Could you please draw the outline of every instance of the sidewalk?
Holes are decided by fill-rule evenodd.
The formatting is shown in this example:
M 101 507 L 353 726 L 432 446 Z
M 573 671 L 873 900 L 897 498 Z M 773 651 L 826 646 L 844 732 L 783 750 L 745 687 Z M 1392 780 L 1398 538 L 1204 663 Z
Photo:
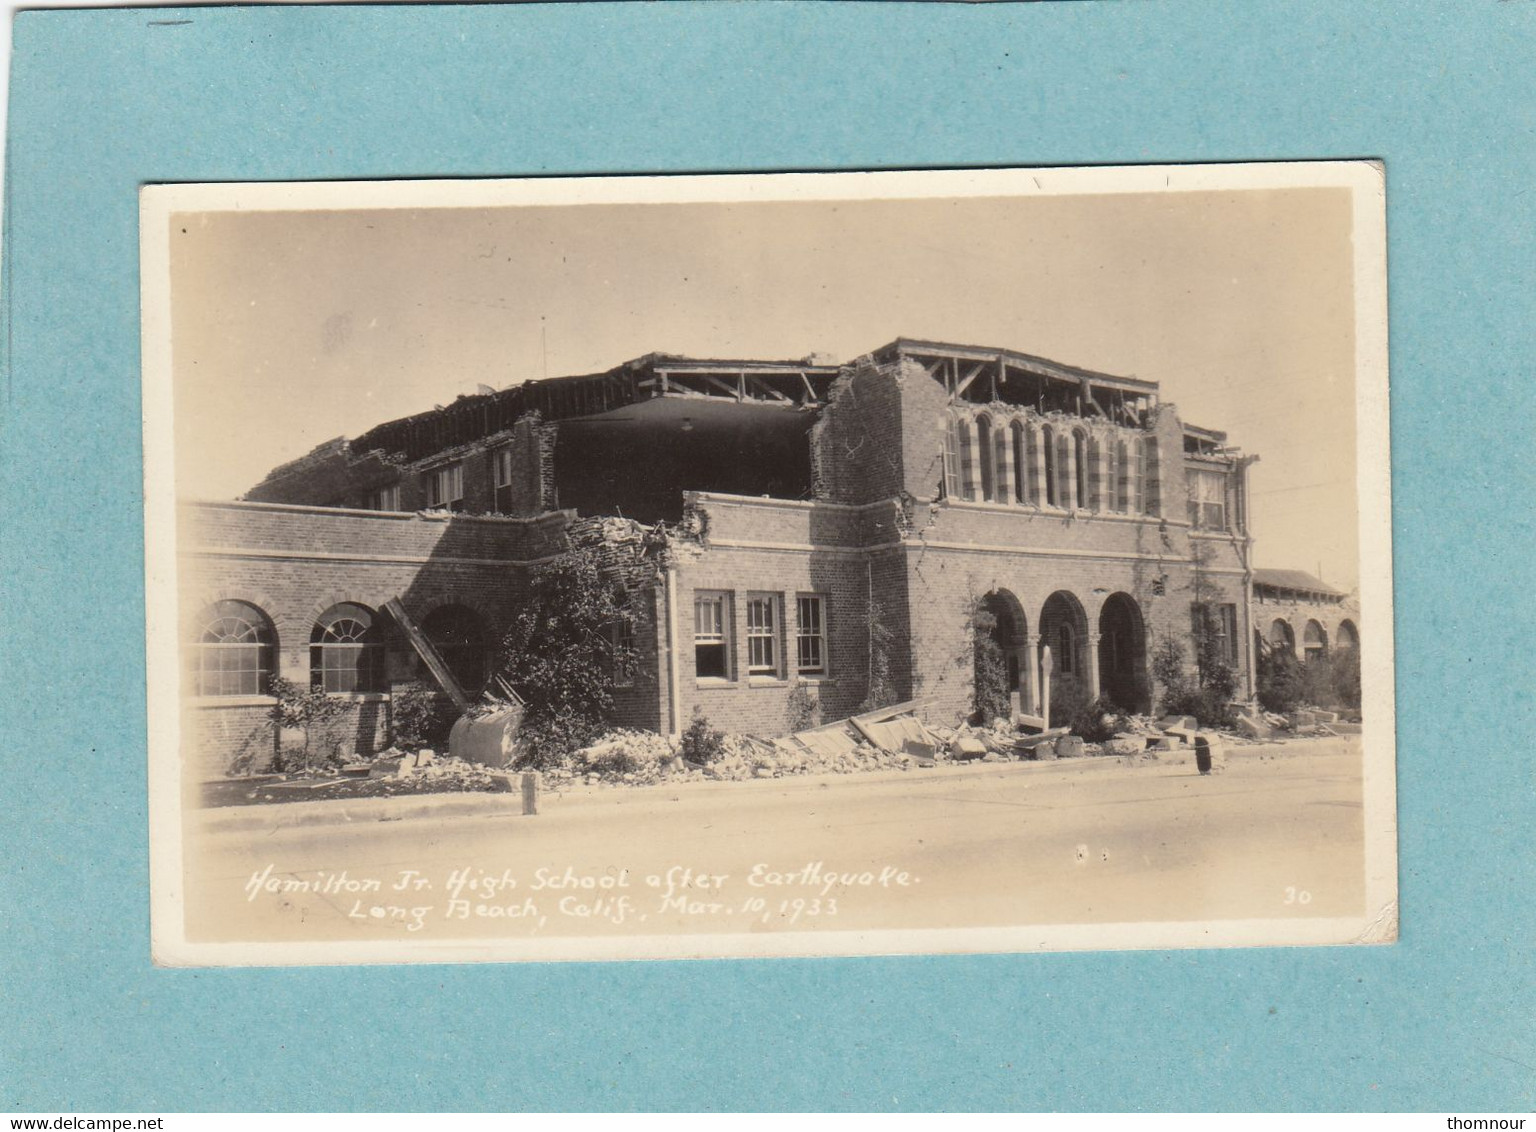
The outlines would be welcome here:
M 738 796 L 752 791 L 812 791 L 841 786 L 878 789 L 895 784 L 907 785 L 917 782 L 937 784 L 986 776 L 1100 776 L 1116 771 L 1132 775 L 1194 763 L 1192 748 L 1176 748 L 1145 764 L 1129 765 L 1124 757 L 1104 756 L 1060 760 L 941 763 L 932 767 L 845 774 L 837 773 L 735 781 L 704 780 L 665 782 L 644 786 L 578 785 L 540 790 L 540 811 L 557 814 L 600 804 L 616 805 L 714 795 Z M 423 795 L 387 798 L 296 802 L 197 810 L 188 817 L 203 832 L 263 831 L 304 826 L 345 825 L 427 819 L 523 817 L 521 794 L 515 790 L 510 793 L 470 795 Z M 1339 754 L 1359 745 L 1346 738 L 1320 738 L 1227 747 L 1227 759 L 1270 758 L 1323 753 L 1332 746 Z

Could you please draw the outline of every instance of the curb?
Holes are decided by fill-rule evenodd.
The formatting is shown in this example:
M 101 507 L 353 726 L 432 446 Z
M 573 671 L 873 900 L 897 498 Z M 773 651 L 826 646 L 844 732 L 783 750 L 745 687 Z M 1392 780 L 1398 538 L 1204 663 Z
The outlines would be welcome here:
M 360 824 L 408 820 L 427 817 L 523 817 L 522 797 L 517 791 L 472 797 L 432 795 L 378 799 L 293 802 L 277 804 L 230 807 L 199 811 L 194 819 L 204 832 L 258 831 L 308 826 Z

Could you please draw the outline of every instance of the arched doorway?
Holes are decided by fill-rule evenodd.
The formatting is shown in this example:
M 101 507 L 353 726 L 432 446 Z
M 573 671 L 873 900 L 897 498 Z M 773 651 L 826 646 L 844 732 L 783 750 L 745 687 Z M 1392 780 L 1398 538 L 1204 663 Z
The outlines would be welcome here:
M 452 604 L 436 608 L 421 621 L 421 629 L 467 694 L 475 695 L 485 686 L 487 675 L 487 650 L 481 617 L 465 606 Z
M 1309 663 L 1319 660 L 1326 655 L 1328 648 L 1327 634 L 1319 622 L 1315 620 L 1307 620 L 1304 630 L 1304 642 L 1305 660 Z
M 1101 694 L 1128 713 L 1150 713 L 1150 691 L 1146 671 L 1146 652 L 1144 622 L 1138 604 L 1129 594 L 1115 593 L 1106 599 L 1099 617 L 1099 671 Z
M 1011 715 L 1010 696 L 1021 689 L 1027 631 L 1026 617 L 1016 597 L 1006 589 L 987 593 L 977 604 L 973 649 L 974 689 L 973 712 L 982 722 Z
M 1339 650 L 1352 651 L 1359 648 L 1359 633 L 1357 628 L 1351 620 L 1346 619 L 1338 625 L 1336 646 Z
M 1071 592 L 1062 590 L 1051 594 L 1044 604 L 1039 621 L 1041 649 L 1039 658 L 1041 696 L 1046 702 L 1049 726 L 1063 725 L 1074 708 L 1090 697 L 1090 683 L 1087 671 L 1088 619 L 1081 603 Z M 1048 696 L 1045 690 L 1047 679 L 1049 683 Z M 1049 664 L 1045 663 L 1049 649 Z

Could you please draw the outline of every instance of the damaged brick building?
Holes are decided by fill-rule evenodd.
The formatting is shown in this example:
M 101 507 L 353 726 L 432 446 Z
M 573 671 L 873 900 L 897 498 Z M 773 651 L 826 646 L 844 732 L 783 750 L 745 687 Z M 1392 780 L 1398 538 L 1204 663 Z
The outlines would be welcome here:
M 853 713 L 882 679 L 891 700 L 921 700 L 925 716 L 948 722 L 970 711 L 974 685 L 972 631 L 983 608 L 1023 711 L 1059 718 L 1073 705 L 1103 694 L 1128 710 L 1149 711 L 1156 695 L 1148 660 L 1158 640 L 1176 639 L 1192 662 L 1192 610 L 1214 625 L 1243 699 L 1253 696 L 1256 640 L 1271 630 L 1254 619 L 1245 458 L 1219 432 L 1184 423 L 1151 381 L 1104 374 L 1009 350 L 901 339 L 845 365 L 646 356 L 598 374 L 530 381 L 379 426 L 351 441 L 337 439 L 272 472 L 241 501 L 182 503 L 179 539 L 194 726 L 192 746 L 211 775 L 272 739 L 264 681 L 273 673 L 352 700 L 360 750 L 386 741 L 392 689 L 428 677 L 411 636 L 427 638 L 467 691 L 484 686 L 496 646 L 535 569 L 576 541 L 602 546 L 640 594 L 637 617 L 612 632 L 641 659 L 617 673 L 617 723 L 676 734 L 697 709 L 723 729 L 783 734 L 807 692 L 823 721 Z

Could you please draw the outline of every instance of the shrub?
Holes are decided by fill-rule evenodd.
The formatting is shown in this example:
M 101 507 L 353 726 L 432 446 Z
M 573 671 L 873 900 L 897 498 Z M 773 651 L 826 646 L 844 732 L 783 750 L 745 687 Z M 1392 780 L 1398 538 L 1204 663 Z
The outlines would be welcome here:
M 1209 688 L 1192 688 L 1187 686 L 1164 695 L 1163 710 L 1166 715 L 1192 715 L 1202 727 L 1217 728 L 1231 728 L 1237 721 L 1228 705 L 1227 697 L 1219 694 L 1218 690 Z
M 681 736 L 679 751 L 683 758 L 696 764 L 705 765 L 720 758 L 725 750 L 725 733 L 713 728 L 700 710 L 696 706 L 688 727 Z
M 997 719 L 1010 717 L 1010 701 L 1006 663 L 1002 649 L 993 634 L 997 623 L 996 616 L 979 604 L 973 611 L 971 625 L 974 680 L 971 720 L 974 724 L 987 725 Z
M 1184 690 L 1187 686 L 1187 677 L 1185 671 L 1185 653 L 1182 645 L 1177 639 L 1170 637 L 1162 637 L 1154 649 L 1150 665 L 1152 675 L 1157 684 L 1167 690 Z
M 527 708 L 521 732 L 526 752 L 520 762 L 544 768 L 566 764 L 572 752 L 593 742 L 603 731 L 613 705 L 614 671 L 634 658 L 616 655 L 611 626 L 633 615 L 625 595 L 605 576 L 595 550 L 580 546 L 533 570 L 528 595 L 503 639 L 499 673 L 523 698 Z
M 391 745 L 405 751 L 416 751 L 426 747 L 439 747 L 445 742 L 453 722 L 453 709 L 430 688 L 418 684 L 394 691 L 391 706 Z
M 1340 650 L 1333 655 L 1333 689 L 1338 703 L 1346 708 L 1358 709 L 1361 704 L 1361 680 L 1360 653 L 1358 648 Z
M 1130 725 L 1130 719 L 1114 702 L 1102 696 L 1092 701 L 1084 702 L 1073 710 L 1070 719 L 1071 732 L 1090 742 L 1101 743 L 1109 740 L 1118 732 L 1125 731 Z
M 819 703 L 812 695 L 807 684 L 797 677 L 792 684 L 787 697 L 787 720 L 789 731 L 794 732 L 805 730 L 815 725 L 818 713 Z
M 1257 667 L 1257 692 L 1260 703 L 1268 712 L 1282 713 L 1293 711 L 1305 698 L 1303 666 L 1290 651 L 1273 649 L 1260 656 Z

